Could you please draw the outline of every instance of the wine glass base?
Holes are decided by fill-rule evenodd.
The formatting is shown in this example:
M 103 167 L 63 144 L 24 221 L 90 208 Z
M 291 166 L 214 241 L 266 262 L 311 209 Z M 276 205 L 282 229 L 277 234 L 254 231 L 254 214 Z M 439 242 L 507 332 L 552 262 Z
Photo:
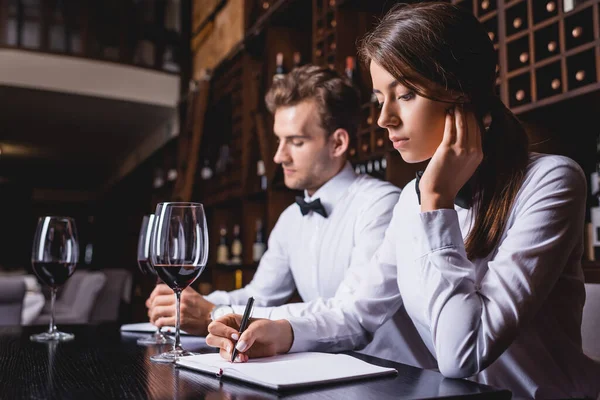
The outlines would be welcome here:
M 36 342 L 46 342 L 55 341 L 60 342 L 69 341 L 74 339 L 74 334 L 57 331 L 51 333 L 47 332 L 36 334 L 30 336 L 30 340 Z
M 172 363 L 176 362 L 179 358 L 197 355 L 197 353 L 193 353 L 180 348 L 163 353 L 150 357 L 150 360 L 154 362 L 165 363 Z
M 151 335 L 137 340 L 137 345 L 155 345 L 172 344 L 175 342 L 174 339 L 168 336 L 161 332 L 156 332 Z

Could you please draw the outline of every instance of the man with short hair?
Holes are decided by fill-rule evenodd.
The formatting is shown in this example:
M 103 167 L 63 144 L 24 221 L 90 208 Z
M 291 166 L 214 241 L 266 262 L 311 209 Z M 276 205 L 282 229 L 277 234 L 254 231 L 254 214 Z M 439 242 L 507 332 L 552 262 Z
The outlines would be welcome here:
M 289 188 L 304 191 L 304 197 L 300 197 L 281 214 L 269 237 L 268 248 L 262 258 L 252 281 L 244 288 L 230 292 L 216 291 L 204 297 L 190 288 L 183 291 L 181 299 L 181 328 L 192 334 L 206 335 L 211 318 L 229 312 L 242 313 L 249 296 L 255 299 L 253 317 L 279 319 L 317 312 L 335 299 L 336 293 L 351 290 L 381 243 L 400 194 L 400 189 L 391 184 L 366 175 L 357 176 L 346 158 L 350 137 L 356 135 L 360 113 L 360 96 L 349 82 L 330 69 L 307 65 L 295 69 L 273 84 L 266 96 L 267 107 L 274 115 L 274 132 L 278 139 L 278 148 L 273 160 L 283 167 L 285 185 Z M 364 353 L 422 367 L 435 367 L 434 360 L 420 339 L 413 324 L 403 311 L 377 331 L 372 342 L 363 349 Z M 158 326 L 175 325 L 175 303 L 172 290 L 165 285 L 158 285 L 146 302 L 151 322 Z M 304 303 L 284 304 L 297 289 Z

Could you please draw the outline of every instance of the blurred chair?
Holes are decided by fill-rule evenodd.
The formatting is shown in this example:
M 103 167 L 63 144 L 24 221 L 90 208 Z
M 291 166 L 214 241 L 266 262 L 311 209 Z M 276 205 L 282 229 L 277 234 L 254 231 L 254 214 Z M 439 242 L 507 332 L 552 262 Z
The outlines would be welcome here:
M 0 278 L 0 326 L 19 325 L 21 324 L 21 317 L 24 297 L 26 292 L 26 286 L 23 277 L 16 276 L 14 277 L 4 277 Z
M 96 302 L 98 295 L 105 285 L 107 280 L 104 273 L 97 271 L 76 271 L 66 282 L 60 295 L 56 300 L 55 307 L 55 324 L 84 324 L 90 322 L 90 316 Z M 50 317 L 50 301 L 48 301 L 43 310 L 41 315 L 32 323 L 36 325 L 49 323 Z
M 583 309 L 582 328 L 582 346 L 585 354 L 594 359 L 600 361 L 600 284 L 592 283 L 585 283 L 586 297 L 586 301 Z
M 126 306 L 128 306 L 131 302 L 132 276 L 131 272 L 125 269 L 104 269 L 101 271 L 106 277 L 106 283 L 98 295 L 95 305 L 91 313 L 90 320 L 91 323 L 109 322 L 116 322 L 120 320 Z
M 26 286 L 26 293 L 23 302 L 23 306 L 21 320 L 21 325 L 31 325 L 34 320 L 39 316 L 43 309 L 46 302 L 42 287 L 35 275 L 30 274 L 22 276 Z

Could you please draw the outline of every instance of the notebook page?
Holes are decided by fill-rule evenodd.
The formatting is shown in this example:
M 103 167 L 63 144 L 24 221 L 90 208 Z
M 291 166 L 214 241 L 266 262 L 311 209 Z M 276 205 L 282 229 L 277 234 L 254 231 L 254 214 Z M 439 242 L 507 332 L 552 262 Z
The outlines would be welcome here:
M 376 366 L 347 355 L 310 352 L 308 353 L 295 353 L 260 359 L 252 359 L 246 363 L 231 363 L 221 358 L 219 354 L 207 354 L 188 357 L 177 362 L 180 365 L 213 373 L 222 368 L 224 376 L 242 380 L 277 389 L 295 387 L 310 384 L 332 382 L 364 377 L 396 373 L 395 369 Z
M 157 328 L 156 326 L 148 322 L 144 323 L 123 324 L 120 328 L 121 331 L 128 332 L 147 332 L 151 333 L 156 332 Z M 175 327 L 166 326 L 162 328 L 162 332 L 173 335 L 175 332 Z M 180 330 L 180 334 L 187 335 L 188 333 L 183 330 Z

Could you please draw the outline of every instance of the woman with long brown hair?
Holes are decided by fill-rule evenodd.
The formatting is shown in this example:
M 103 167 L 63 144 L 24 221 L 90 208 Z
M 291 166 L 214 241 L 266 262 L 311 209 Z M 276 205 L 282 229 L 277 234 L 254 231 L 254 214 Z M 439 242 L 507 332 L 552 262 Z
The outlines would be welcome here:
M 382 108 L 378 124 L 387 129 L 394 146 L 407 163 L 429 160 L 426 170 L 404 188 L 381 247 L 354 287 L 340 288 L 326 312 L 278 321 L 254 320 L 238 340 L 239 316 L 226 317 L 211 324 L 207 343 L 219 347 L 226 358 L 235 344 L 240 351 L 239 361 L 290 351 L 339 351 L 363 346 L 372 332 L 403 306 L 411 318 L 422 339 L 438 363 L 439 371 L 447 377 L 466 378 L 512 390 L 515 395 L 544 398 L 595 397 L 600 393 L 600 366 L 582 353 L 580 327 L 585 296 L 581 264 L 586 191 L 586 179 L 579 165 L 566 157 L 529 153 L 525 129 L 494 93 L 496 54 L 484 28 L 475 17 L 448 3 L 426 2 L 394 7 L 362 41 L 359 52 L 370 69 L 374 91 Z

